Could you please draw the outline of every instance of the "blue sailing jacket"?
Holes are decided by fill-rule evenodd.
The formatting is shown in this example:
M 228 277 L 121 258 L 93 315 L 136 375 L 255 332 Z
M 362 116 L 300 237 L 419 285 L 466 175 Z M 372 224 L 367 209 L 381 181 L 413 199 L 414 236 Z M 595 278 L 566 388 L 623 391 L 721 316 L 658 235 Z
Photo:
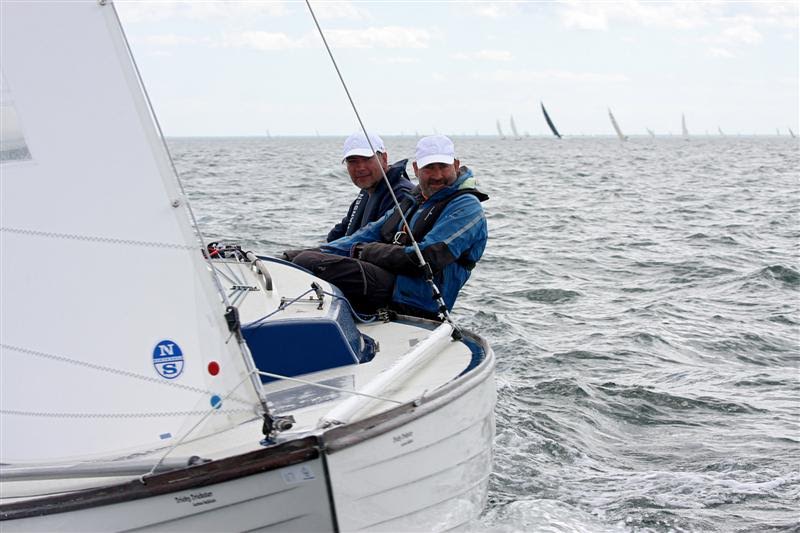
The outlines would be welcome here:
M 434 211 L 437 205 L 444 203 L 444 207 L 433 225 L 418 241 L 422 253 L 434 273 L 434 280 L 441 293 L 448 310 L 452 309 L 461 288 L 470 277 L 471 269 L 483 254 L 488 238 L 488 228 L 481 201 L 489 198 L 475 189 L 475 179 L 470 169 L 462 167 L 459 177 L 452 185 L 435 193 L 431 198 L 424 200 L 419 193 L 407 212 L 410 216 L 409 223 L 412 229 L 421 225 L 422 218 Z M 358 254 L 360 259 L 381 266 L 397 275 L 392 298 L 393 302 L 417 308 L 434 314 L 439 310 L 430 286 L 426 281 L 412 246 L 397 245 L 387 241 L 386 235 L 392 235 L 403 230 L 402 223 L 394 213 L 394 208 L 376 221 L 369 224 L 353 234 L 331 242 L 321 248 L 323 252 L 346 256 Z M 384 228 L 384 224 L 397 222 L 394 228 Z M 467 190 L 474 194 L 464 194 Z
M 350 206 L 346 216 L 329 231 L 325 242 L 330 242 L 344 236 L 351 235 L 364 226 L 376 220 L 393 208 L 394 204 L 385 181 L 382 178 L 371 195 L 366 190 L 361 190 Z M 405 169 L 408 160 L 404 159 L 396 162 L 387 169 L 386 176 L 398 201 L 410 197 L 413 186 L 409 179 Z

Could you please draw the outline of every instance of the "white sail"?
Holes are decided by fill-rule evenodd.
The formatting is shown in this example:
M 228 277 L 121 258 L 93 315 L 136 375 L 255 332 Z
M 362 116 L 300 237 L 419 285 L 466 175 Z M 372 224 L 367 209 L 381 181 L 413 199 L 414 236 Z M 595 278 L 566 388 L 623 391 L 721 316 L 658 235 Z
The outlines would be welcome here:
M 504 139 L 506 138 L 502 130 L 499 119 L 498 121 L 497 119 L 496 124 L 497 129 L 500 139 Z
M 653 138 L 655 137 L 655 134 L 652 129 L 646 128 L 646 130 L 650 137 Z
M 17 116 L 30 158 L 5 157 L 2 162 L 2 294 L 0 411 L 2 463 L 51 462 L 80 457 L 113 455 L 170 446 L 211 409 L 213 413 L 192 436 L 207 434 L 253 418 L 260 395 L 248 380 L 248 359 L 228 337 L 221 300 L 201 251 L 201 244 L 192 227 L 181 189 L 147 103 L 112 3 L 91 2 L 4 2 L 2 22 L 2 70 L 9 97 L 2 106 L 4 123 L 8 112 Z M 240 385 L 215 411 L 210 408 Z
M 612 112 L 609 107 L 608 114 L 613 127 L 620 141 L 625 141 L 629 138 L 623 134 Z
M 682 114 L 681 126 L 682 130 L 682 135 L 684 138 L 688 138 L 689 134 L 688 130 L 686 126 L 685 116 L 686 115 Z
M 513 135 L 515 139 L 519 140 L 521 138 L 518 132 L 512 115 L 511 117 L 510 115 L 510 127 Z
M 790 134 L 792 138 L 796 138 L 796 136 L 792 129 L 790 128 L 788 128 L 789 134 Z
M 718 131 L 720 136 L 725 136 L 724 132 L 723 131 L 719 125 L 718 127 Z

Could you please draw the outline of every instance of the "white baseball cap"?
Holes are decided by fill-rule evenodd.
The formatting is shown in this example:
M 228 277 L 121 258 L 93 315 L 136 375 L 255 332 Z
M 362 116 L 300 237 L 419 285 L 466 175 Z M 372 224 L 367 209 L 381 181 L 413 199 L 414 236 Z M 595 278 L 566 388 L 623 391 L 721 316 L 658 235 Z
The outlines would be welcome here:
M 417 143 L 415 155 L 417 167 L 421 168 L 433 163 L 453 164 L 455 157 L 454 145 L 451 139 L 443 135 L 434 135 L 421 138 Z
M 349 136 L 345 141 L 343 147 L 343 160 L 351 156 L 355 156 L 370 157 L 374 155 L 372 149 L 374 148 L 376 152 L 386 153 L 386 151 L 383 140 L 377 135 L 369 133 L 369 143 L 363 132 L 356 132 Z M 372 147 L 370 147 L 370 142 Z

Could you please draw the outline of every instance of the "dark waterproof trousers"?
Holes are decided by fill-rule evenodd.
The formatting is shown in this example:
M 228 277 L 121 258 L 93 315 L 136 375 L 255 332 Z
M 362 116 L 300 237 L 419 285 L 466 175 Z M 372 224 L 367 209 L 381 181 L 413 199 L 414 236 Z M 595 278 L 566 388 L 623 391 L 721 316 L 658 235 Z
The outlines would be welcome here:
M 371 263 L 348 257 L 308 250 L 304 251 L 293 257 L 292 262 L 307 269 L 316 276 L 329 282 L 339 288 L 357 312 L 372 314 L 378 309 L 389 307 L 395 283 L 395 275 L 388 271 Z

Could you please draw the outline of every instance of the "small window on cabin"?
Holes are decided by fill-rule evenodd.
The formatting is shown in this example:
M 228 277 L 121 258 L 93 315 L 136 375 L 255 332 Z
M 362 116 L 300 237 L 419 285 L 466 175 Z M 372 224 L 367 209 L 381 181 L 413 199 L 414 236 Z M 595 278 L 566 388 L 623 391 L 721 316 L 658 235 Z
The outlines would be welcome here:
M 1 72 L 0 73 L 0 163 L 29 160 L 31 159 L 31 155 L 24 137 L 19 119 L 14 102 L 13 96 L 10 91 Z

